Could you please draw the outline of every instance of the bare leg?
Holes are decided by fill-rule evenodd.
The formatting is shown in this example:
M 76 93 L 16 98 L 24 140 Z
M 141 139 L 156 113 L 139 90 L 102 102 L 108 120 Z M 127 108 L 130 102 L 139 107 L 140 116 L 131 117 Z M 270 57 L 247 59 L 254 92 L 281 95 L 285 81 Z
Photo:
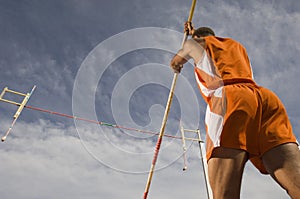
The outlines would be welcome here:
M 243 172 L 245 164 L 248 159 L 248 155 L 246 151 L 240 150 L 221 147 L 214 149 L 212 156 L 208 163 L 208 173 L 211 186 L 213 193 L 214 199 L 240 199 L 240 192 L 242 177 Z
M 300 152 L 297 145 L 293 143 L 287 143 L 289 144 L 284 144 L 276 147 L 272 149 L 265 153 L 262 157 L 263 162 L 267 170 L 270 174 L 288 193 L 293 199 L 300 199 Z

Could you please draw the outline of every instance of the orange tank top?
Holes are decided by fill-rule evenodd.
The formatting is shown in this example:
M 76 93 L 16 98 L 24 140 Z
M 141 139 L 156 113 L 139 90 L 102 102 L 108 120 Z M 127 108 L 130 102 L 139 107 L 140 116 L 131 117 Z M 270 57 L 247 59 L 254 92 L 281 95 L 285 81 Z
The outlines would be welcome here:
M 251 83 L 255 84 L 253 78 L 251 65 L 246 51 L 244 47 L 239 43 L 229 38 L 223 38 L 211 36 L 207 36 L 205 39 L 205 45 L 206 43 L 205 51 L 201 60 L 197 63 L 195 63 L 195 75 L 199 88 L 204 99 L 208 102 L 213 95 L 221 98 L 222 88 L 225 85 L 239 83 Z
M 206 50 L 209 56 L 212 60 L 215 67 L 216 72 L 223 80 L 223 81 L 235 79 L 253 79 L 252 71 L 250 62 L 247 53 L 245 49 L 241 44 L 234 40 L 229 38 L 223 38 L 211 36 L 207 36 L 209 37 L 205 37 L 206 46 Z

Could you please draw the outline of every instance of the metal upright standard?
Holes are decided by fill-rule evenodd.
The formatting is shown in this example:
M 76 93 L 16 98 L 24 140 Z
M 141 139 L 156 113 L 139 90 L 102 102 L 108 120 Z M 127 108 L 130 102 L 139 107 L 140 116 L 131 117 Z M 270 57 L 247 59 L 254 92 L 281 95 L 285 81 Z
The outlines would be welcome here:
M 8 89 L 8 87 L 5 87 L 1 93 L 0 96 L 0 101 L 6 102 L 12 104 L 19 106 L 19 107 L 16 112 L 14 116 L 13 115 L 13 120 L 11 125 L 4 136 L 1 138 L 2 142 L 4 142 L 11 131 L 13 127 L 16 122 L 22 111 L 36 87 L 37 86 L 33 86 L 33 87 L 30 93 L 24 94 L 26 93 L 22 93 L 12 90 Z M 20 103 L 6 99 L 3 98 L 5 94 L 6 93 L 11 93 L 16 95 L 23 96 L 24 97 L 21 103 Z
M 184 154 L 184 166 L 183 168 L 184 172 L 187 168 L 186 157 L 186 150 L 187 152 L 186 144 L 185 140 L 197 141 L 199 145 L 201 162 L 202 162 L 202 166 L 205 179 L 206 188 L 207 194 L 208 199 L 213 199 L 212 193 L 209 182 L 207 166 L 206 160 L 204 156 L 203 155 L 203 151 L 202 146 L 204 142 L 202 141 L 200 131 L 199 129 L 195 130 L 188 129 L 184 129 L 182 125 L 181 127 L 181 131 L 183 147 Z M 195 138 L 187 137 L 185 136 L 185 132 L 194 133 L 196 133 L 198 137 L 199 138 Z

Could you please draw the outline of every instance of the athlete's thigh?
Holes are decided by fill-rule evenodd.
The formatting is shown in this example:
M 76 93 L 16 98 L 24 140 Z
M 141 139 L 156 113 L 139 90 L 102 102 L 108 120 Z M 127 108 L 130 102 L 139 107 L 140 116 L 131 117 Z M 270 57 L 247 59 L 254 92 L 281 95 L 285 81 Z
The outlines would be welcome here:
M 240 193 L 241 181 L 244 168 L 246 162 L 248 158 L 248 154 L 244 150 L 234 149 L 222 147 L 219 147 L 214 149 L 211 157 L 208 163 L 208 170 L 210 183 L 214 194 L 214 198 L 239 198 Z
M 291 194 L 295 193 L 298 197 L 300 193 L 300 152 L 298 147 L 296 143 L 286 143 L 288 144 L 283 144 L 273 148 L 266 152 L 262 157 L 263 163 L 267 170 L 274 179 Z

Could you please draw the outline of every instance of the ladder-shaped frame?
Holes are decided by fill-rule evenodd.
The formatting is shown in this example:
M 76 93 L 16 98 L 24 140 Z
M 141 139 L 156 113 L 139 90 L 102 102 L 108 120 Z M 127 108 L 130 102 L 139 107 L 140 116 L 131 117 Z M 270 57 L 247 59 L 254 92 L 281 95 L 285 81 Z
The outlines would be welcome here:
M 204 142 L 201 138 L 200 130 L 199 129 L 195 130 L 188 129 L 184 129 L 182 125 L 181 126 L 180 128 L 182 137 L 183 150 L 184 164 L 183 170 L 184 172 L 187 168 L 187 164 L 186 151 L 187 153 L 186 142 L 184 141 L 188 140 L 193 141 L 197 141 L 199 145 L 201 162 L 202 162 L 202 166 L 204 174 L 206 187 L 207 195 L 208 199 L 212 199 L 213 198 L 211 188 L 209 182 L 207 164 L 206 159 L 203 155 L 203 152 L 202 145 Z M 197 138 L 187 137 L 186 137 L 184 132 L 197 134 Z
M 13 117 L 13 120 L 11 125 L 4 136 L 1 138 L 2 142 L 4 142 L 11 131 L 13 127 L 21 113 L 23 109 L 26 105 L 29 99 L 34 91 L 36 87 L 37 86 L 33 86 L 33 87 L 30 93 L 23 93 L 8 89 L 8 87 L 5 87 L 1 93 L 0 96 L 0 101 L 6 102 L 12 104 L 19 106 L 19 107 Z M 22 96 L 24 97 L 21 103 L 16 102 L 11 100 L 5 99 L 4 100 L 4 95 L 7 93 L 11 93 L 17 95 Z

